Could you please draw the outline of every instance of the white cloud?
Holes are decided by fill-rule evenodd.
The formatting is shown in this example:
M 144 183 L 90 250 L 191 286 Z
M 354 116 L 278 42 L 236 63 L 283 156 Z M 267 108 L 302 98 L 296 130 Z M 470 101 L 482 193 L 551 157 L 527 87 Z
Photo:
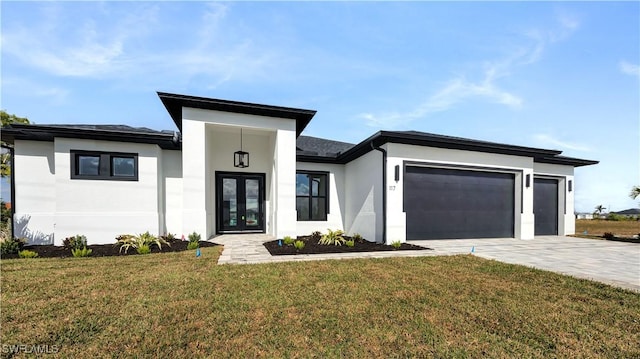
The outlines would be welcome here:
M 570 36 L 581 24 L 574 18 L 564 15 L 556 18 L 558 25 L 556 29 L 547 31 L 531 30 L 526 32 L 525 36 L 529 41 L 525 46 L 521 46 L 512 51 L 511 54 L 502 59 L 485 64 L 482 74 L 482 81 L 468 81 L 465 76 L 457 76 L 445 82 L 444 86 L 431 95 L 424 101 L 408 111 L 389 112 L 380 114 L 368 113 L 359 114 L 357 117 L 365 121 L 367 125 L 374 127 L 396 128 L 405 126 L 412 121 L 426 117 L 433 113 L 445 111 L 462 102 L 475 98 L 502 105 L 514 109 L 520 108 L 524 100 L 518 95 L 501 88 L 499 80 L 507 77 L 517 68 L 538 62 L 548 44 L 563 40 Z
M 640 66 L 629 63 L 626 61 L 621 61 L 619 64 L 619 68 L 622 73 L 634 76 L 640 77 Z
M 591 152 L 592 150 L 587 146 L 557 139 L 550 135 L 546 134 L 533 134 L 533 139 L 542 146 L 556 146 L 557 149 L 566 150 L 566 149 L 570 150 L 586 152 Z
M 202 4 L 202 11 L 188 23 L 179 24 L 177 28 L 163 28 L 163 16 L 173 16 L 168 12 L 160 14 L 158 4 L 140 3 L 117 4 L 102 3 L 94 5 L 101 9 L 73 19 L 70 11 L 45 6 L 42 10 L 42 17 L 35 26 L 5 26 L 1 35 L 3 56 L 11 56 L 26 65 L 57 77 L 100 79 L 128 83 L 153 82 L 153 87 L 188 83 L 192 78 L 214 87 L 231 79 L 249 79 L 269 73 L 268 68 L 277 58 L 273 50 L 252 42 L 250 34 L 234 30 L 236 25 L 227 21 L 229 6 L 220 3 Z

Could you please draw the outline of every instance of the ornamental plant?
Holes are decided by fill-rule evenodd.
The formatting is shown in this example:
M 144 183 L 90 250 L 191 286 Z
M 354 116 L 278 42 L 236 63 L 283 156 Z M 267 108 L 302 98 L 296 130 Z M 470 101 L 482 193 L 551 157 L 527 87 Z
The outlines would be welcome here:
M 284 244 L 288 246 L 293 245 L 294 243 L 294 239 L 290 236 L 285 236 L 283 239 Z
M 0 243 L 0 254 L 3 255 L 18 253 L 22 248 L 27 241 L 25 239 L 17 238 L 13 238 L 9 235 L 8 237 L 4 238 Z
M 77 248 L 71 249 L 72 256 L 77 258 L 80 257 L 88 257 L 91 255 L 92 251 L 92 249 L 88 249 L 86 246 L 82 248 Z
M 193 242 L 189 241 L 187 245 L 187 249 L 190 250 L 196 249 L 199 248 L 199 242 Z
M 151 245 L 156 245 L 161 251 L 161 247 L 164 243 L 164 245 L 170 246 L 168 242 L 161 238 L 155 236 L 151 234 L 147 230 L 147 232 L 140 234 L 136 236 L 128 235 L 123 235 L 119 236 L 116 245 L 120 245 L 120 251 L 124 250 L 126 254 L 130 248 L 135 249 L 139 254 L 143 254 L 150 253 L 150 249 Z M 147 253 L 140 253 L 145 252 Z
M 23 251 L 19 251 L 18 254 L 19 258 L 34 258 L 38 257 L 38 253 L 35 252 L 30 250 L 21 250 Z
M 76 235 L 74 236 L 68 237 L 63 240 L 63 245 L 65 248 L 73 250 L 74 249 L 80 249 L 85 248 L 87 244 L 87 240 L 86 236 L 82 235 Z
M 296 249 L 297 250 L 301 250 L 305 247 L 305 243 L 304 242 L 300 240 L 296 240 L 293 244 L 293 245 Z
M 395 241 L 391 243 L 391 246 L 395 249 L 399 249 L 401 246 L 403 244 L 399 241 Z
M 341 230 L 332 231 L 331 229 L 328 229 L 328 233 L 323 235 L 322 236 L 318 243 L 322 245 L 334 245 L 338 246 L 342 245 L 345 241 L 344 236 L 343 238 L 344 232 Z

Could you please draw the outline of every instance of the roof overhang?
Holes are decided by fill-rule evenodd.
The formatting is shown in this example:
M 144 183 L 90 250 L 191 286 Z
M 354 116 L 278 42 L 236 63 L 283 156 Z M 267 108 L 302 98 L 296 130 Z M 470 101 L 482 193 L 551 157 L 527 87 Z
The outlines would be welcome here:
M 208 98 L 176 94 L 161 92 L 157 93 L 172 119 L 180 131 L 182 130 L 182 108 L 184 107 L 254 115 L 279 118 L 291 119 L 296 121 L 296 135 L 299 136 L 311 120 L 317 111 L 251 103 Z
M 299 153 L 296 160 L 303 162 L 328 162 L 345 164 L 371 151 L 376 147 L 381 146 L 387 143 L 392 143 L 461 150 L 489 153 L 528 157 L 533 158 L 534 162 L 564 165 L 576 167 L 597 164 L 598 161 L 587 160 L 561 156 L 562 151 L 511 145 L 462 138 L 409 131 L 405 132 L 399 131 L 379 131 L 348 150 L 333 157 L 321 156 Z
M 12 143 L 16 140 L 48 141 L 53 142 L 55 137 L 62 138 L 72 138 L 109 141 L 155 144 L 164 149 L 180 149 L 181 145 L 178 137 L 172 132 L 144 133 L 126 131 L 122 131 L 98 129 L 88 129 L 59 126 L 53 126 L 29 124 L 13 124 L 2 128 L 1 139 L 6 142 Z

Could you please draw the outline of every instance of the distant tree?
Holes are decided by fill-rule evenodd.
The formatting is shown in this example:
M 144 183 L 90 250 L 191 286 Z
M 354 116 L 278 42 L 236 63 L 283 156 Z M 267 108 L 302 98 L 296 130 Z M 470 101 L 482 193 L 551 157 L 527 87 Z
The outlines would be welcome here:
M 1 127 L 4 127 L 13 123 L 28 124 L 31 122 L 27 118 L 19 117 L 15 115 L 7 113 L 5 110 L 0 110 Z M 11 159 L 10 154 L 3 149 L 2 153 L 0 155 L 0 177 L 10 177 L 11 173 Z M 2 140 L 2 147 L 11 147 L 11 145 L 6 143 Z
M 640 196 L 640 186 L 633 186 L 631 192 L 630 191 L 630 196 L 632 199 L 636 199 L 637 198 Z
M 607 209 L 601 205 L 599 205 L 595 207 L 594 215 L 600 215 Z

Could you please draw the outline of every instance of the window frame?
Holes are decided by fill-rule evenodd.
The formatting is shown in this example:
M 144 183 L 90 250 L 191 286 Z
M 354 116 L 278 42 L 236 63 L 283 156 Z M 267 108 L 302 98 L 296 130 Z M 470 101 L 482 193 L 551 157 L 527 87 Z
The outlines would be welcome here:
M 97 151 L 75 150 L 70 150 L 70 179 L 93 180 L 128 181 L 138 181 L 138 153 L 113 152 Z M 125 158 L 133 158 L 134 174 L 131 176 L 117 176 L 113 175 L 112 161 L 114 157 Z M 79 174 L 79 160 L 80 156 L 88 156 L 99 157 L 99 166 L 97 175 Z
M 318 171 L 298 170 L 296 173 L 296 210 L 298 213 L 298 199 L 302 198 L 308 200 L 308 219 L 301 219 L 297 216 L 296 220 L 302 222 L 326 222 L 330 213 L 330 172 L 322 171 Z M 313 177 L 307 177 L 309 180 L 308 184 L 309 186 L 309 191 L 308 195 L 298 195 L 297 190 L 297 175 L 318 176 L 324 176 L 325 186 L 324 194 L 321 195 L 319 190 L 317 195 L 313 196 L 313 186 L 311 182 Z M 312 205 L 314 197 L 315 199 L 322 198 L 325 200 L 325 209 L 323 219 L 316 219 L 312 218 L 313 209 Z

